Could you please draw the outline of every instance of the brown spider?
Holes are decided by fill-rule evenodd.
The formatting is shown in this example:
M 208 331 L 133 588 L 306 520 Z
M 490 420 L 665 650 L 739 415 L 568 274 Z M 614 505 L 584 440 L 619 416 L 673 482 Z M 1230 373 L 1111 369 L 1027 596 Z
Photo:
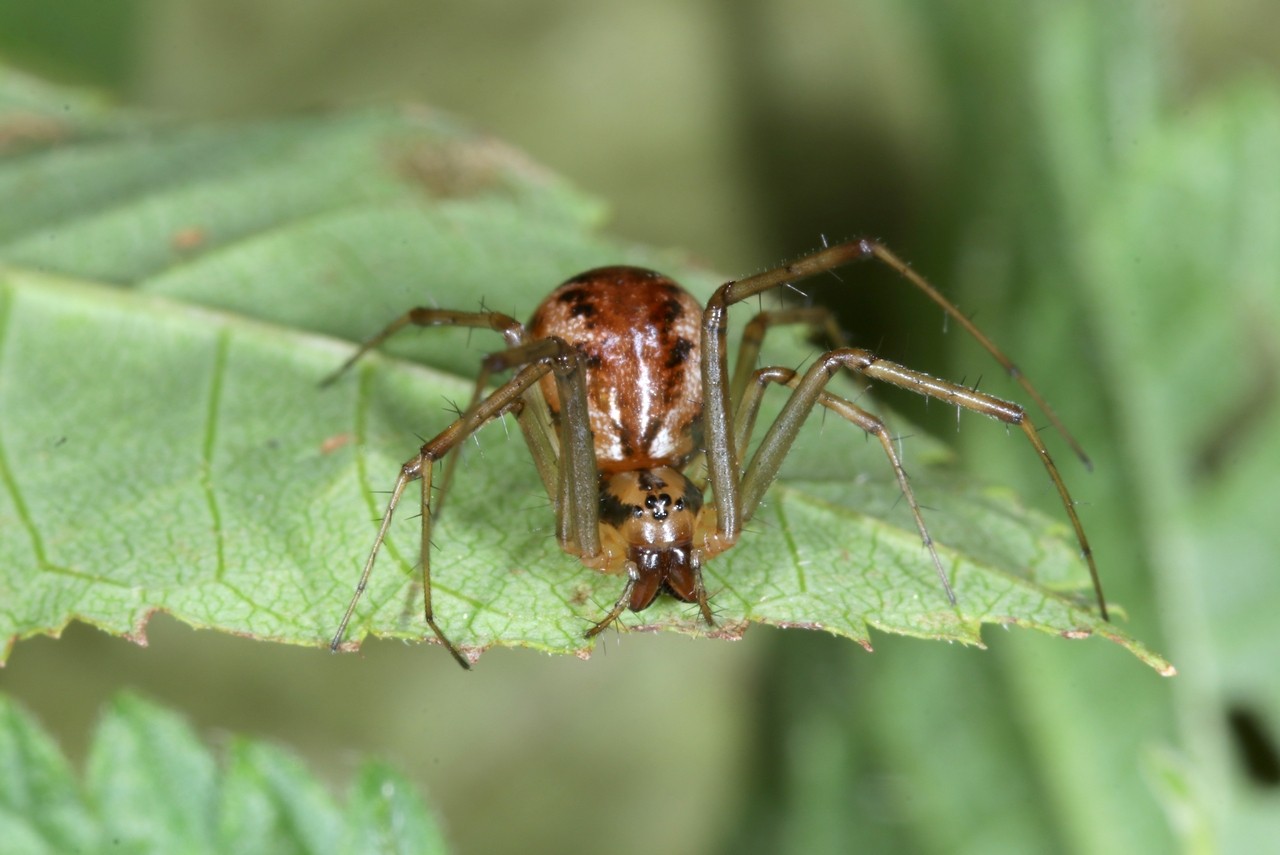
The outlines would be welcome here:
M 1107 619 L 1106 603 L 1088 541 L 1060 473 L 1022 406 L 881 359 L 863 348 L 838 347 L 822 355 L 803 375 L 781 366 L 753 370 L 768 326 L 803 323 L 841 342 L 832 316 L 822 307 L 791 308 L 761 313 L 746 327 L 733 378 L 729 378 L 725 323 L 728 307 L 757 294 L 858 260 L 875 259 L 889 266 L 936 303 L 995 357 L 1060 431 L 1087 466 L 1089 460 L 1031 384 L 989 338 L 922 277 L 878 242 L 862 239 L 826 248 L 776 269 L 721 286 L 704 307 L 670 278 L 642 268 L 619 266 L 589 270 L 562 283 L 538 306 L 528 326 L 497 312 L 413 308 L 363 344 L 325 383 L 406 325 L 488 328 L 503 334 L 509 349 L 489 355 L 482 364 L 471 407 L 402 466 L 357 587 L 330 646 L 337 651 L 364 589 L 396 507 L 409 482 L 421 479 L 421 552 L 425 621 L 462 667 L 472 666 L 436 623 L 432 611 L 429 553 L 433 512 L 430 502 L 434 464 L 488 421 L 514 412 L 543 484 L 556 509 L 559 547 L 592 569 L 624 575 L 626 582 L 614 606 L 584 634 L 593 638 L 627 610 L 643 611 L 662 590 L 697 606 L 709 626 L 714 624 L 701 571 L 704 562 L 733 546 L 760 503 L 810 411 L 818 403 L 879 439 L 951 604 L 957 602 L 886 427 L 879 418 L 824 388 L 841 368 L 1019 426 L 1035 449 L 1059 494 L 1089 568 L 1100 612 Z M 792 394 L 748 463 L 740 455 L 749 443 L 764 390 L 771 383 L 789 386 Z M 704 458 L 711 499 L 684 472 Z M 509 370 L 516 372 L 487 396 L 483 394 L 491 374 Z M 449 482 L 454 455 L 444 473 L 441 490 Z

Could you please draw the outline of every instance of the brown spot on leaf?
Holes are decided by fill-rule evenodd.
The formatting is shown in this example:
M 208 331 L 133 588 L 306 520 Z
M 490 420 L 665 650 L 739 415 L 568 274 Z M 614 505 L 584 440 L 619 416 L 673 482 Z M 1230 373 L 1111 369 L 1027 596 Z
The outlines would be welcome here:
M 23 113 L 13 113 L 0 118 L 0 154 L 9 154 L 26 149 L 50 145 L 64 140 L 70 135 L 68 126 L 60 121 L 42 115 Z
M 331 436 L 323 440 L 320 447 L 320 453 L 326 455 L 330 454 L 350 443 L 353 439 L 353 435 L 349 431 Z
M 488 193 L 512 191 L 515 178 L 538 184 L 551 183 L 550 174 L 516 149 L 490 137 L 473 136 L 463 140 L 444 140 L 424 133 L 420 135 L 389 140 L 384 146 L 395 173 L 405 180 L 416 185 L 432 198 L 464 198 Z M 427 122 L 432 122 L 434 113 L 417 108 L 413 113 L 425 113 Z
M 171 235 L 170 244 L 175 251 L 182 252 L 189 252 L 198 248 L 205 244 L 208 238 L 208 233 L 200 227 L 192 225 L 180 228 Z

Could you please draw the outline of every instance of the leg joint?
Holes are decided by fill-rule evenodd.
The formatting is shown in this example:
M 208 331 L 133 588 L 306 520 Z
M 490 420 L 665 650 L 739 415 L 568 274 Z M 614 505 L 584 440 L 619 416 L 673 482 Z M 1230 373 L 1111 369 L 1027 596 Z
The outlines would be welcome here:
M 844 348 L 827 352 L 822 358 L 822 364 L 825 371 L 830 375 L 838 373 L 840 369 L 845 368 L 859 372 L 863 371 L 879 360 L 871 351 L 859 348 Z
M 702 324 L 704 335 L 709 338 L 716 339 L 723 335 L 727 327 L 727 293 L 734 283 L 730 282 L 720 286 L 707 303 L 704 311 Z
M 577 372 L 581 364 L 578 350 L 559 337 L 551 337 L 550 341 L 554 343 L 556 351 L 551 358 L 553 371 L 557 376 L 565 377 Z

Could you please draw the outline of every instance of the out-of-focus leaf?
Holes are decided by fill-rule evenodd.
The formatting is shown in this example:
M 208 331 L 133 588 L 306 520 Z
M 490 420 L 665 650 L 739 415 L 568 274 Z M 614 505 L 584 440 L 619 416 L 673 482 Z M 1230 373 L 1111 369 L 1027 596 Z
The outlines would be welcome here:
M 83 787 L 77 783 L 53 742 L 22 710 L 0 695 L 0 756 L 5 769 L 0 797 L 0 823 L 6 853 L 129 852 L 435 853 L 447 851 L 436 823 L 406 780 L 381 765 L 367 764 L 353 788 L 344 813 L 298 761 L 276 748 L 239 739 L 232 747 L 228 768 L 224 771 L 181 719 L 149 702 L 127 695 L 116 698 L 102 717 L 91 748 Z

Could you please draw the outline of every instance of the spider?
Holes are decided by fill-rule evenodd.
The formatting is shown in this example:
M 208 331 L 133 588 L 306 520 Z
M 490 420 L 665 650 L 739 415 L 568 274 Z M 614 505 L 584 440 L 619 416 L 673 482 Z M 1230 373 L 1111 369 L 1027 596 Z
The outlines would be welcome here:
M 1088 457 L 1033 386 L 995 344 L 934 287 L 878 241 L 863 238 L 825 248 L 775 269 L 722 285 L 704 306 L 670 278 L 651 270 L 626 266 L 601 267 L 573 276 L 546 296 L 526 326 L 501 312 L 413 308 L 368 340 L 322 383 L 329 384 L 360 358 L 407 325 L 485 328 L 501 333 L 508 347 L 484 358 L 470 407 L 402 466 L 354 593 L 330 646 L 338 651 L 403 493 L 411 481 L 421 480 L 421 558 L 425 623 L 464 669 L 472 665 L 433 618 L 429 536 L 458 454 L 447 462 L 434 509 L 431 500 L 435 464 L 488 421 L 514 413 L 542 482 L 555 508 L 559 547 L 589 568 L 625 577 L 617 602 L 584 633 L 593 638 L 628 610 L 643 611 L 664 591 L 697 607 L 708 625 L 715 625 L 701 571 L 706 561 L 733 547 L 760 504 L 807 416 L 820 404 L 879 440 L 951 605 L 957 601 L 886 425 L 876 415 L 825 389 L 832 377 L 844 369 L 868 381 L 885 382 L 1019 427 L 1033 446 L 1062 501 L 1089 569 L 1101 617 L 1109 616 L 1093 556 L 1067 487 L 1033 424 L 1020 405 L 886 361 L 865 349 L 844 346 L 831 314 L 820 307 L 795 307 L 759 313 L 745 329 L 732 377 L 728 367 L 726 320 L 729 307 L 753 296 L 856 261 L 872 259 L 888 266 L 939 306 L 981 344 L 1021 386 L 1088 467 Z M 754 368 L 768 327 L 789 324 L 808 325 L 837 343 L 802 373 L 783 367 Z M 764 392 L 771 383 L 791 388 L 791 395 L 749 461 L 744 459 Z M 491 376 L 510 371 L 510 378 L 485 395 Z

